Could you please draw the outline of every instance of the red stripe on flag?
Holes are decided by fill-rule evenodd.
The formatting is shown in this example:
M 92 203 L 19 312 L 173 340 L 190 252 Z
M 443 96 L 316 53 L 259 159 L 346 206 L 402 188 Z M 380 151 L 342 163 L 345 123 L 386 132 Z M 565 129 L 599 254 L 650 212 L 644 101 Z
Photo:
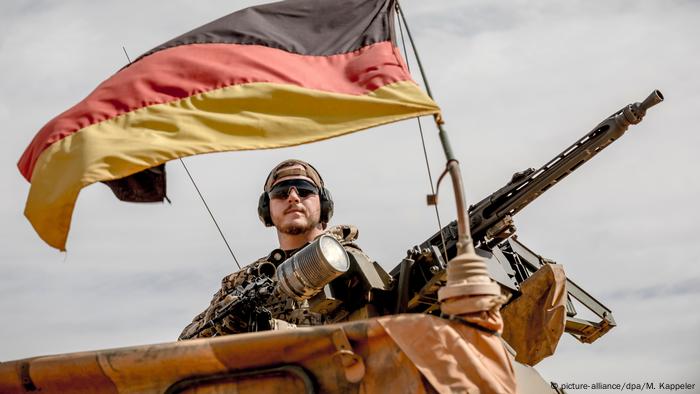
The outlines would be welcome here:
M 20 159 L 18 166 L 24 177 L 30 180 L 36 162 L 43 151 L 52 144 L 90 125 L 102 122 L 141 108 L 174 101 L 201 93 L 229 86 L 257 82 L 271 82 L 289 84 L 323 91 L 356 95 L 366 94 L 388 84 L 411 79 L 402 60 L 390 42 L 380 42 L 350 53 L 327 56 L 306 56 L 258 45 L 216 44 L 196 44 L 179 46 L 157 52 L 138 61 L 120 71 L 102 83 L 84 100 L 47 123 L 37 134 Z M 241 109 L 231 109 L 235 112 Z

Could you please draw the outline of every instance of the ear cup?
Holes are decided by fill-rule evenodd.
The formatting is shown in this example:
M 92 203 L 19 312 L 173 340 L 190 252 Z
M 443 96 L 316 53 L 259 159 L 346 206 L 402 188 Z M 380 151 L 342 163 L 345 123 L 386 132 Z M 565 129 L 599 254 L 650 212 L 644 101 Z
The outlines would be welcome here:
M 321 210 L 320 215 L 320 221 L 323 223 L 328 223 L 333 215 L 334 207 L 334 203 L 330 191 L 324 187 L 320 190 L 320 206 Z
M 260 219 L 265 225 L 267 227 L 272 227 L 273 223 L 270 215 L 269 198 L 267 192 L 263 192 L 259 198 L 258 209 L 258 215 Z

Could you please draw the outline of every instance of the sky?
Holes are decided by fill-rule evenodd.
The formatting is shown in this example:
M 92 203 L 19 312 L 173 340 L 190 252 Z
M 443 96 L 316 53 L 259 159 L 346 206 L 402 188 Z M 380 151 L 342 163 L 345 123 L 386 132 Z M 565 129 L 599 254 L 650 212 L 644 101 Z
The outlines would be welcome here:
M 402 1 L 437 104 L 441 105 L 454 152 L 461 164 L 468 202 L 474 203 L 506 184 L 514 172 L 541 166 L 624 105 L 644 99 L 654 88 L 662 91 L 667 100 L 650 110 L 643 122 L 515 216 L 519 240 L 539 254 L 563 264 L 568 276 L 613 311 L 618 326 L 593 344 L 581 344 L 565 333 L 555 354 L 536 367 L 544 378 L 558 383 L 695 383 L 700 393 L 700 243 L 694 238 L 698 229 L 700 118 L 700 1 L 456 1 Z M 173 341 L 191 318 L 205 308 L 223 276 L 237 268 L 179 162 L 168 163 L 168 195 L 173 204 L 131 204 L 119 202 L 105 185 L 97 184 L 83 189 L 77 203 L 65 254 L 41 242 L 22 213 L 29 186 L 15 166 L 23 150 L 43 124 L 78 101 L 127 62 L 122 46 L 132 58 L 180 34 L 256 1 L 126 1 L 115 2 L 11 0 L 0 4 L 0 159 L 0 360 L 5 361 L 33 356 Z M 394 268 L 409 249 L 438 231 L 434 209 L 424 204 L 430 185 L 416 120 L 411 120 L 309 145 L 268 151 L 210 154 L 184 159 L 238 258 L 244 265 L 268 253 L 276 244 L 275 232 L 259 223 L 255 209 L 267 171 L 281 160 L 292 157 L 305 159 L 319 169 L 333 195 L 336 209 L 332 224 L 354 223 L 360 230 L 359 245 L 386 269 Z M 428 162 L 435 180 L 446 161 L 431 118 L 423 121 Z M 440 211 L 443 224 L 456 217 L 448 183 L 441 186 Z M 421 83 L 413 59 L 414 78 Z

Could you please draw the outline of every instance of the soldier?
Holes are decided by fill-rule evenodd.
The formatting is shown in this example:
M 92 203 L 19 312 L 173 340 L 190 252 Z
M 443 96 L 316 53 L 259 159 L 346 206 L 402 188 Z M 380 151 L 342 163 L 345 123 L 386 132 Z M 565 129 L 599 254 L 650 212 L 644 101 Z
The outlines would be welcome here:
M 263 192 L 259 200 L 258 213 L 261 221 L 268 227 L 274 226 L 277 232 L 279 248 L 248 266 L 223 278 L 221 288 L 214 296 L 208 308 L 197 316 L 193 320 L 183 331 L 178 339 L 185 339 L 233 334 L 240 332 L 240 316 L 227 316 L 221 319 L 212 319 L 222 307 L 231 301 L 231 291 L 254 282 L 272 262 L 276 267 L 281 262 L 279 257 L 281 249 L 284 257 L 288 258 L 312 241 L 323 234 L 332 235 L 353 257 L 369 261 L 367 257 L 354 242 L 358 236 L 358 230 L 353 226 L 338 226 L 328 229 L 327 225 L 333 213 L 333 201 L 320 175 L 312 165 L 300 160 L 286 160 L 274 167 L 266 179 Z M 343 320 L 348 314 L 324 315 L 310 311 L 308 302 L 299 302 L 283 295 L 278 295 L 268 302 L 266 307 L 271 313 L 273 329 L 316 325 Z

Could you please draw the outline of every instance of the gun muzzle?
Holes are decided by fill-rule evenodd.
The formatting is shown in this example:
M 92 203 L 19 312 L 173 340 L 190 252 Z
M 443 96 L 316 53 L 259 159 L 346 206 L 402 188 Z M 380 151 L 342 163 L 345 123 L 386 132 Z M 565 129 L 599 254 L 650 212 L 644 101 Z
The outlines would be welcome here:
M 664 100 L 664 98 L 662 94 L 659 90 L 654 90 L 643 102 L 639 103 L 639 106 L 641 110 L 645 112 L 650 108 Z
M 631 104 L 622 109 L 620 113 L 615 118 L 619 128 L 617 129 L 618 133 L 617 137 L 626 131 L 627 127 L 641 122 L 645 115 L 647 110 L 653 106 L 663 101 L 664 97 L 659 90 L 654 90 L 650 95 L 641 102 Z
M 328 235 L 323 235 L 285 261 L 277 267 L 276 275 L 279 291 L 299 301 L 303 301 L 315 295 L 326 285 L 349 269 L 350 261 L 346 251 L 336 239 Z
M 274 264 L 269 262 L 265 262 L 261 264 L 260 264 L 257 269 L 257 276 L 264 276 L 269 278 L 273 278 L 274 277 L 276 272 L 276 268 Z

